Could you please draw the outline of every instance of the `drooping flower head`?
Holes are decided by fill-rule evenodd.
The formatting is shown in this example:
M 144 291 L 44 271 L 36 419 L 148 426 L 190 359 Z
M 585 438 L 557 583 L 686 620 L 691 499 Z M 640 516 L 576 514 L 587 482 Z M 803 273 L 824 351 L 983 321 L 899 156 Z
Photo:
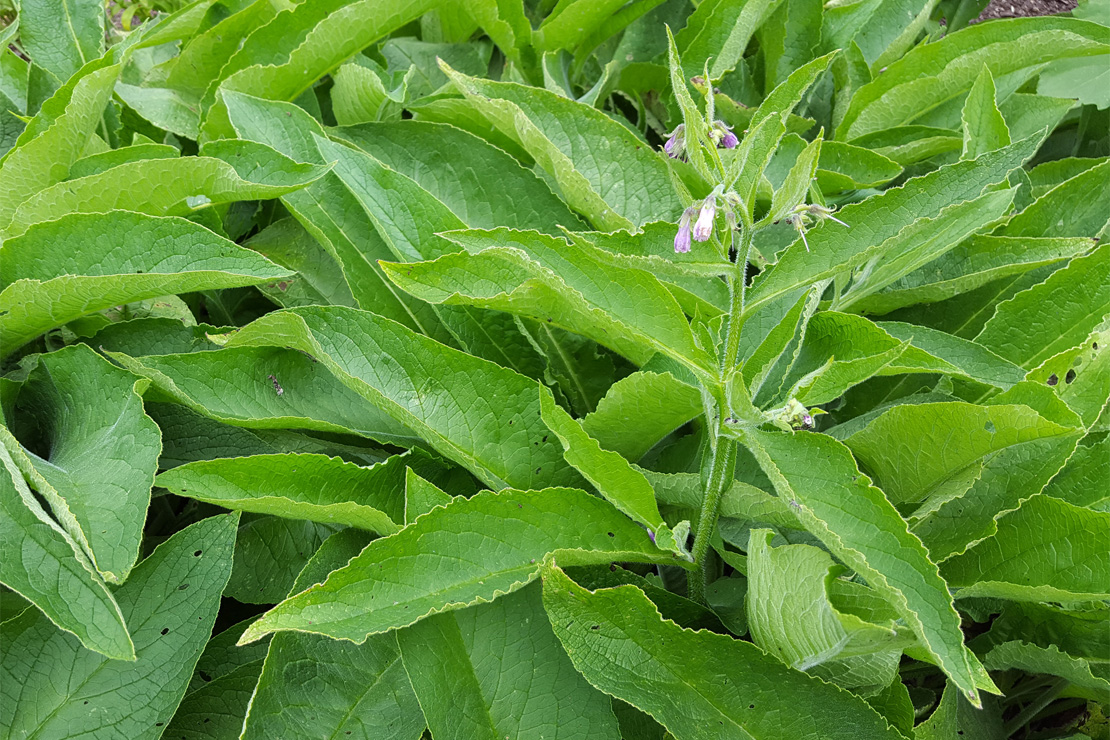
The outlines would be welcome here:
M 717 207 L 715 194 L 711 193 L 703 202 L 699 211 L 697 220 L 693 227 L 693 239 L 700 242 L 708 241 L 713 231 Z
M 672 158 L 681 158 L 685 152 L 685 128 L 684 124 L 679 124 L 670 135 L 664 145 L 664 150 L 667 155 Z
M 738 138 L 729 126 L 722 121 L 718 120 L 713 123 L 713 128 L 711 135 L 719 148 L 731 149 L 737 146 L 739 142 Z
M 674 240 L 675 253 L 689 253 L 691 245 L 691 223 L 694 213 L 694 209 L 688 208 L 683 213 L 679 220 L 679 227 Z
M 829 220 L 833 221 L 848 228 L 848 224 L 832 216 L 834 210 L 818 204 L 810 204 L 805 210 L 806 214 L 820 221 Z

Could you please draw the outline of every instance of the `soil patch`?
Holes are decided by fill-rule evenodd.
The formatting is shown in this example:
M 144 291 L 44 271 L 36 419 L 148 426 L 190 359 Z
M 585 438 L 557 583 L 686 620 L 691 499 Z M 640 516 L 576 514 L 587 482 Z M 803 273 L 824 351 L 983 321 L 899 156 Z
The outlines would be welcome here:
M 998 18 L 1032 17 L 1056 14 L 1074 10 L 1077 6 L 1076 0 L 991 0 L 973 23 Z

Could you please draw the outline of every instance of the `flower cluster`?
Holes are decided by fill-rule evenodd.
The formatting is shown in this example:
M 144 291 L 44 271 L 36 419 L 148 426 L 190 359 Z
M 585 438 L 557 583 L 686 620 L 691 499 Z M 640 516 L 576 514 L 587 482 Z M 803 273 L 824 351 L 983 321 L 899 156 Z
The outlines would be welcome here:
M 739 139 L 729 126 L 722 121 L 718 120 L 712 124 L 709 135 L 714 144 L 719 148 L 732 149 L 738 145 Z M 678 159 L 684 158 L 686 150 L 686 139 L 685 124 L 679 124 L 669 135 L 664 145 L 664 151 L 669 157 Z
M 729 194 L 722 194 L 723 187 L 719 186 L 702 201 L 693 205 L 685 210 L 679 220 L 679 228 L 675 238 L 674 243 L 676 253 L 686 253 L 690 251 L 691 239 L 700 242 L 705 242 L 711 237 L 718 209 L 718 198 L 730 203 Z M 729 224 L 733 223 L 734 219 L 729 217 Z

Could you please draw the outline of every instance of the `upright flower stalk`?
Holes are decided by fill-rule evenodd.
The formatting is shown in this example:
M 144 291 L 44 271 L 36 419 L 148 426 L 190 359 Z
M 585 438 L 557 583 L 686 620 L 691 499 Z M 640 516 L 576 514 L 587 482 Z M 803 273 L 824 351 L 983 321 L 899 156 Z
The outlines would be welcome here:
M 678 221 L 674 242 L 675 253 L 684 254 L 710 242 L 722 260 L 730 264 L 722 272 L 730 293 L 729 311 L 723 326 L 724 341 L 718 355 L 717 380 L 703 382 L 708 436 L 702 455 L 703 496 L 692 548 L 694 567 L 687 573 L 689 597 L 706 604 L 706 587 L 718 574 L 718 566 L 710 545 L 717 524 L 722 496 L 734 482 L 739 436 L 737 429 L 768 423 L 790 430 L 812 428 L 812 414 L 796 401 L 767 412 L 755 409 L 736 366 L 747 304 L 747 270 L 752 258 L 756 233 L 783 219 L 797 230 L 807 251 L 810 247 L 805 233 L 812 223 L 828 220 L 843 224 L 828 207 L 805 203 L 804 197 L 811 187 L 808 179 L 795 180 L 789 189 L 781 189 L 794 202 L 780 203 L 756 220 L 755 184 L 763 178 L 758 168 L 770 155 L 752 148 L 766 145 L 757 140 L 742 142 L 732 128 L 715 117 L 714 88 L 707 72 L 697 87 L 705 92 L 705 112 L 693 104 L 672 38 L 670 52 L 671 79 L 684 120 L 670 133 L 662 149 L 669 158 L 687 162 L 713 189 L 700 200 L 691 196 L 678 173 L 672 178 L 685 207 Z M 726 156 L 725 151 L 750 147 L 742 156 Z M 800 169 L 802 179 L 813 176 Z

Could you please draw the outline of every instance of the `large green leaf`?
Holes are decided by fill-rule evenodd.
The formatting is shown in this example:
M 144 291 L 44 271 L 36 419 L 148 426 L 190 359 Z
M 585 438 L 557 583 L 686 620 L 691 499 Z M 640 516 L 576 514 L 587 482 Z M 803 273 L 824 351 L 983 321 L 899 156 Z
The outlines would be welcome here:
M 469 101 L 502 132 L 517 141 L 556 182 L 568 204 L 584 215 L 598 228 L 608 230 L 637 227 L 654 220 L 669 220 L 678 214 L 678 203 L 671 186 L 666 163 L 646 142 L 599 110 L 547 91 L 506 82 L 496 82 L 469 77 L 445 67 L 448 76 Z
M 304 189 L 290 193 L 283 198 L 283 203 L 308 232 L 327 250 L 340 266 L 358 307 L 369 310 L 446 341 L 450 340 L 431 308 L 403 294 L 381 272 L 377 261 L 397 259 L 356 196 L 333 171 Z M 323 127 L 304 110 L 290 103 L 265 100 L 225 90 L 222 95 L 236 133 L 242 138 L 264 143 L 296 161 L 325 164 L 317 145 L 324 135 Z
M 279 604 L 249 628 L 241 640 L 246 643 L 273 631 L 296 630 L 361 641 L 372 635 L 415 623 L 426 616 L 492 600 L 498 596 L 518 590 L 537 578 L 544 557 L 555 552 L 565 564 L 592 564 L 623 560 L 647 562 L 676 562 L 677 558 L 656 548 L 645 531 L 606 502 L 579 490 L 554 488 L 535 491 L 486 492 L 436 508 L 393 536 L 374 541 L 345 568 L 333 573 L 327 581 Z
M 461 463 L 491 487 L 574 484 L 581 479 L 562 460 L 561 449 L 539 417 L 538 384 L 507 369 L 444 346 L 374 314 L 342 307 L 309 307 L 272 313 L 239 331 L 231 341 L 232 346 L 288 346 L 308 353 L 350 388 L 402 425 L 412 429 L 447 457 Z
M 186 693 L 165 730 L 164 737 L 176 740 L 238 740 L 246 712 L 254 692 L 262 666 L 262 660 L 255 660 Z
M 4 459 L 4 469 L 0 474 L 0 581 L 33 603 L 58 627 L 75 635 L 85 648 L 119 660 L 133 660 L 135 651 L 118 605 L 93 568 L 82 547 L 65 532 L 36 500 L 4 445 L 0 445 L 0 454 Z
M 556 235 L 560 227 L 575 229 L 582 223 L 542 180 L 503 151 L 471 133 L 447 124 L 415 121 L 375 123 L 332 129 L 328 133 L 360 148 L 393 170 L 412 179 L 447 206 L 464 222 L 472 227 L 491 229 L 500 226 L 538 230 Z
M 345 385 L 313 359 L 296 350 L 274 347 L 234 347 L 212 352 L 145 357 L 138 359 L 110 352 L 110 356 L 133 372 L 149 377 L 159 392 L 199 413 L 223 423 L 255 429 L 299 429 L 358 434 L 380 441 L 409 446 L 417 439 L 416 435 Z
M 1055 272 L 1044 281 L 1000 304 L 975 341 L 1026 369 L 1033 369 L 1052 356 L 1083 343 L 1092 330 L 1101 323 L 1110 311 L 1110 246 L 1103 244 L 1089 255 L 1073 259 L 1065 268 Z
M 1105 28 L 1093 23 L 1067 18 L 1028 18 L 969 26 L 934 43 L 919 46 L 888 66 L 884 72 L 854 95 L 848 111 L 837 130 L 837 138 L 849 140 L 886 128 L 908 124 L 970 90 L 981 69 L 988 68 L 995 78 L 1033 68 L 1055 59 L 1108 54 L 1110 37 Z
M 68 79 L 87 63 L 101 56 L 104 35 L 105 13 L 98 0 L 25 0 L 19 5 L 20 42 L 26 53 L 36 65 L 45 69 L 60 82 Z
M 108 582 L 123 583 L 138 557 L 142 534 L 161 445 L 159 428 L 143 411 L 141 396 L 136 391 L 145 381 L 112 365 L 83 344 L 39 356 L 38 364 L 22 387 L 17 404 L 30 415 L 49 451 L 46 458 L 30 455 L 33 464 L 45 480 L 64 497 L 88 543 L 93 564 Z
M 326 173 L 327 167 L 297 163 L 261 143 L 240 141 L 221 141 L 205 146 L 201 156 L 146 160 L 122 164 L 104 172 L 62 182 L 37 192 L 17 208 L 4 234 L 8 237 L 17 236 L 36 223 L 54 220 L 73 213 L 100 213 L 120 209 L 158 216 L 187 216 L 205 207 L 234 201 L 276 198 L 310 183 Z
M 631 374 L 614 384 L 599 402 L 595 411 L 582 419 L 582 425 L 586 432 L 597 440 L 603 448 L 617 452 L 633 463 L 638 460 L 655 444 L 679 427 L 700 415 L 703 410 L 701 394 L 696 388 L 678 379 L 671 373 L 642 371 Z
M 423 731 L 425 724 L 392 635 L 375 635 L 358 645 L 317 635 L 287 632 L 274 635 L 245 722 L 241 722 L 243 740 L 259 740 L 280 737 L 333 737 L 360 740 L 416 740 Z M 329 572 L 346 565 L 366 545 L 367 535 L 348 529 L 329 537 L 305 566 L 293 587 L 293 594 L 324 581 Z
M 766 18 L 778 7 L 780 0 L 757 0 L 753 3 L 740 0 L 713 0 L 699 5 L 689 18 L 686 27 L 675 37 L 683 63 L 683 71 L 687 78 L 701 74 L 708 63 L 710 79 L 717 80 L 735 68 L 740 61 L 751 38 Z
M 582 425 L 560 406 L 556 404 L 551 392 L 541 391 L 541 418 L 559 439 L 564 449 L 564 458 L 579 471 L 604 497 L 625 514 L 646 527 L 659 546 L 682 555 L 686 554 L 685 540 L 689 524 L 685 524 L 685 534 L 672 533 L 659 512 L 652 487 L 645 477 L 616 452 L 604 449 L 583 429 Z M 674 528 L 681 533 L 682 523 Z
M 1110 438 L 1105 437 L 1100 441 L 1082 441 L 1076 448 L 1072 456 L 1043 489 L 1044 495 L 1060 499 L 1077 506 L 1086 507 L 1104 511 L 1109 509 L 1110 491 L 1105 490 L 1104 482 L 1110 479 Z
M 657 352 L 664 353 L 705 376 L 713 362 L 695 340 L 687 319 L 669 291 L 650 273 L 636 268 L 620 267 L 598 256 L 592 247 L 572 244 L 538 233 L 500 229 L 490 232 L 474 230 L 449 234 L 449 238 L 468 250 L 418 264 L 383 265 L 392 280 L 407 291 L 431 303 L 470 304 L 517 313 L 580 333 L 616 350 L 641 365 Z
M 48 100 L 20 136 L 15 145 L 0 161 L 0 228 L 7 226 L 19 204 L 41 190 L 65 179 L 71 166 L 81 155 L 107 104 L 120 69 L 120 65 L 108 65 L 107 61 L 99 61 L 90 64 L 73 77 Z
M 795 434 L 744 430 L 743 439 L 773 483 L 780 496 L 789 499 L 798 520 L 893 606 L 936 662 L 973 702 L 979 702 L 978 688 L 993 689 L 972 653 L 964 646 L 958 618 L 947 586 L 919 540 L 909 532 L 908 526 L 885 496 L 858 469 L 848 448 L 829 436 L 810 433 Z
M 770 547 L 773 531 L 753 528 L 748 548 L 748 589 L 745 601 L 752 638 L 757 645 L 792 667 L 820 676 L 841 687 L 869 693 L 886 686 L 894 680 L 902 647 L 914 638 L 897 632 L 892 622 L 885 625 L 872 624 L 854 615 L 840 612 L 829 599 L 829 590 L 838 569 L 827 552 L 806 544 Z
M 1047 496 L 1035 495 L 1017 510 L 997 520 L 997 534 L 974 546 L 965 553 L 947 560 L 942 566 L 943 575 L 951 585 L 960 589 L 959 597 L 986 596 L 1023 601 L 1084 602 L 1110 598 L 1110 553 L 1104 545 L 1110 535 L 1110 513 L 1090 511 Z
M 416 459 L 411 453 L 392 457 L 385 462 L 368 468 L 323 455 L 301 454 L 277 454 L 201 461 L 177 467 L 160 475 L 155 483 L 171 492 L 231 509 L 361 528 L 384 535 L 398 531 L 403 521 L 403 495 L 406 465 Z
M 993 281 L 1019 276 L 1029 271 L 1082 254 L 1091 247 L 1088 238 L 1059 238 L 1007 237 L 975 235 L 952 248 L 937 259 L 905 275 L 877 291 L 852 302 L 852 308 L 860 312 L 882 314 L 917 303 L 934 303 L 977 289 Z
M 338 526 L 271 516 L 257 516 L 249 514 L 244 517 L 237 533 L 233 570 L 223 595 L 246 604 L 274 604 L 287 596 L 299 573 L 322 543 L 337 532 Z
M 202 125 L 202 138 L 216 138 L 233 135 L 224 102 L 213 94 L 217 86 L 226 91 L 239 91 L 274 100 L 292 101 L 344 61 L 384 36 L 418 18 L 436 4 L 435 0 L 360 0 L 323 0 L 318 2 L 297 5 L 279 14 L 270 22 L 248 37 L 220 71 L 220 77 L 210 85 L 205 101 L 215 100 Z
M 1006 236 L 1021 237 L 1097 237 L 1110 218 L 1101 206 L 1110 195 L 1110 161 L 1105 161 L 1080 172 L 1043 194 L 1032 204 L 1009 220 L 999 233 Z M 1058 217 L 1065 208 L 1069 218 L 1063 219 Z
M 962 117 L 964 138 L 963 159 L 971 159 L 1011 143 L 1011 135 L 1007 124 L 997 106 L 995 82 L 988 67 L 984 66 L 970 89 L 962 111 Z
M 845 442 L 894 503 L 923 501 L 938 485 L 984 456 L 1017 444 L 1037 439 L 1074 435 L 1075 428 L 1050 421 L 1025 405 L 980 406 L 963 402 L 895 405 L 861 430 L 848 437 Z
M 210 517 L 181 531 L 162 544 L 135 569 L 129 581 L 114 593 L 134 638 L 136 661 L 111 660 L 83 648 L 75 637 L 59 631 L 36 610 L 29 610 L 2 625 L 5 648 L 0 665 L 0 690 L 4 699 L 0 727 L 8 737 L 125 737 L 136 740 L 158 740 L 182 697 L 196 662 L 212 631 L 221 593 L 230 573 L 237 515 Z
M 778 296 L 859 265 L 884 252 L 884 244 L 919 219 L 936 217 L 946 206 L 977 197 L 988 186 L 1002 181 L 1035 152 L 1040 142 L 1040 136 L 1034 136 L 973 160 L 948 165 L 926 175 L 911 179 L 905 184 L 846 207 L 837 214 L 849 227 L 828 222 L 808 236 L 809 252 L 800 239 L 787 248 L 775 266 L 754 282 L 746 305 L 749 312 Z
M 495 740 L 505 737 L 541 736 L 545 738 L 593 738 L 615 740 L 621 736 L 607 696 L 595 690 L 576 670 L 550 627 L 542 605 L 540 583 L 533 583 L 520 591 L 497 599 L 491 604 L 480 604 L 450 613 L 431 616 L 397 633 L 403 660 L 433 736 L 439 740 L 453 738 Z
M 291 277 L 291 273 L 260 256 L 181 218 L 158 218 L 116 210 L 105 214 L 74 214 L 33 227 L 21 236 L 5 242 L 0 250 L 5 267 L 0 298 L 0 354 L 10 353 L 43 332 L 93 312 L 121 304 L 169 294 L 256 284 Z
M 556 634 L 576 668 L 595 686 L 650 714 L 680 740 L 707 740 L 725 737 L 791 737 L 799 740 L 845 738 L 901 738 L 900 734 L 857 696 L 786 666 L 749 643 L 706 631 L 694 632 L 662 619 L 654 604 L 634 585 L 591 592 L 572 582 L 558 567 L 544 567 L 544 606 Z

